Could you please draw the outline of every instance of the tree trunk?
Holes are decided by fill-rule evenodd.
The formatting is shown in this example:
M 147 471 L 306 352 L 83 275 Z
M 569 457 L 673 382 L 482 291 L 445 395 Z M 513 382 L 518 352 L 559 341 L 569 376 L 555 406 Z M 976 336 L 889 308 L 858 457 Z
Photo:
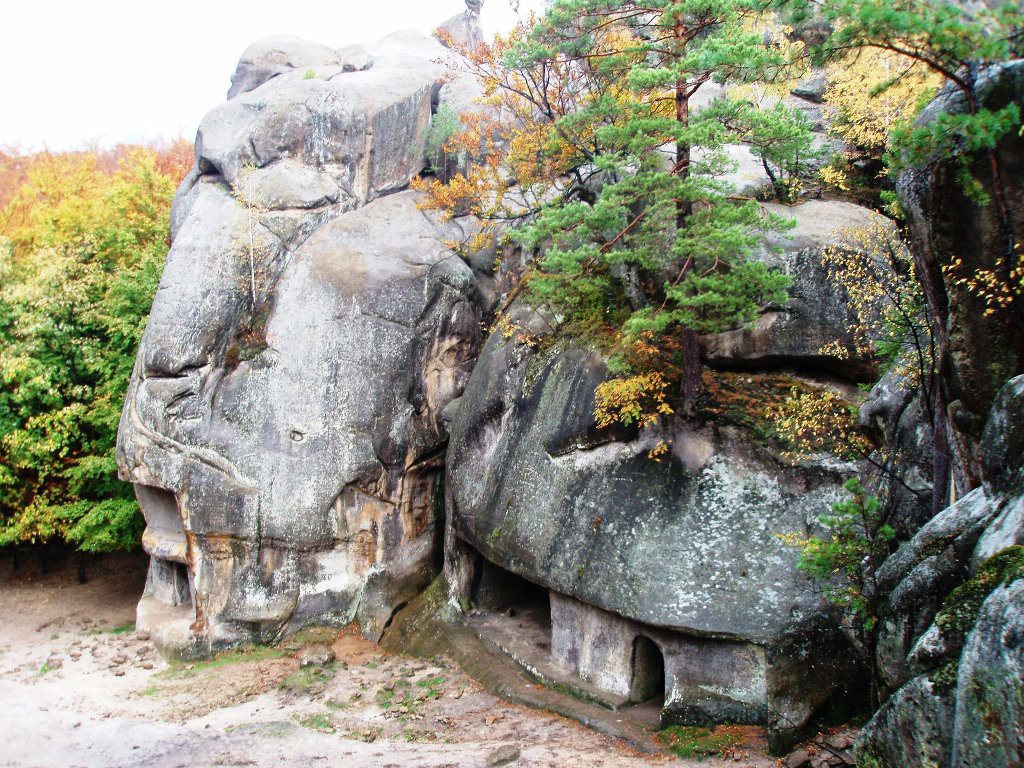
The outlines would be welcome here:
M 702 370 L 700 357 L 699 338 L 695 331 L 683 327 L 680 333 L 682 356 L 681 392 L 684 414 L 689 415 L 693 413 L 702 387 Z M 680 75 L 675 82 L 675 117 L 680 126 L 687 127 L 689 119 L 689 90 L 687 80 Z M 690 171 L 691 149 L 689 144 L 677 139 L 676 143 L 675 174 L 684 179 L 688 176 Z M 674 27 L 675 49 L 676 61 L 680 60 L 685 54 L 688 32 L 684 19 L 677 17 Z M 686 221 L 692 212 L 692 204 L 688 201 L 681 200 L 677 202 L 676 219 L 677 229 L 683 229 L 686 225 Z M 685 272 L 681 277 L 685 279 Z
M 675 82 L 675 111 L 676 121 L 682 126 L 687 126 L 689 119 L 689 95 L 688 84 L 685 78 L 680 76 Z M 691 148 L 684 141 L 676 140 L 675 174 L 685 179 L 689 174 Z M 687 29 L 683 19 L 677 18 L 674 28 L 674 34 L 676 45 L 675 56 L 677 61 L 685 56 Z M 686 219 L 692 211 L 692 203 L 680 200 L 677 204 L 677 225 L 680 229 L 684 227 Z
M 702 388 L 702 369 L 698 334 L 692 330 L 683 328 L 680 333 L 682 357 L 681 391 L 684 413 L 689 416 L 694 412 L 697 400 Z

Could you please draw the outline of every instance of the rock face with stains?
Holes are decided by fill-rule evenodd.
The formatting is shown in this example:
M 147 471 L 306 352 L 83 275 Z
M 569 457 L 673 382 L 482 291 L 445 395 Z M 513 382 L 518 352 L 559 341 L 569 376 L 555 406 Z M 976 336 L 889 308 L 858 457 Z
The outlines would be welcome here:
M 998 393 L 982 437 L 980 462 L 986 482 L 934 517 L 885 563 L 879 574 L 879 588 L 886 593 L 877 655 L 888 698 L 862 733 L 858 743 L 858 758 L 866 765 L 900 765 L 1000 766 L 1020 764 L 1024 757 L 1022 693 L 1024 689 L 1024 626 L 1024 480 L 1019 467 L 1024 466 L 1024 375 L 1010 380 Z
M 168 651 L 188 656 L 246 640 L 268 641 L 307 622 L 345 623 L 357 617 L 370 635 L 379 635 L 396 607 L 414 596 L 433 576 L 441 532 L 440 482 L 447 434 L 440 414 L 465 384 L 480 341 L 480 318 L 492 296 L 489 278 L 474 270 L 442 244 L 466 236 L 458 222 L 443 223 L 417 209 L 418 195 L 406 187 L 424 167 L 423 144 L 452 52 L 418 33 L 399 33 L 374 44 L 336 50 L 279 37 L 249 48 L 238 67 L 229 100 L 206 116 L 198 131 L 196 168 L 180 189 L 173 208 L 173 242 L 132 379 L 119 434 L 118 459 L 122 477 L 134 483 L 147 524 L 143 543 L 153 560 L 137 623 Z
M 1024 576 L 1024 372 L 1022 325 L 988 314 L 985 297 L 968 289 L 963 276 L 997 268 L 1006 259 L 1007 243 L 997 203 L 971 200 L 957 178 L 962 164 L 989 190 L 993 189 L 992 160 L 999 167 L 1008 204 L 1004 212 L 1013 232 L 1024 231 L 1024 137 L 1012 130 L 997 143 L 991 156 L 952 157 L 934 156 L 900 173 L 898 188 L 914 247 L 917 272 L 936 312 L 936 350 L 943 406 L 930 425 L 914 392 L 892 387 L 877 402 L 890 401 L 887 432 L 909 434 L 916 429 L 936 446 L 933 479 L 947 478 L 956 501 L 933 517 L 885 563 L 879 575 L 879 590 L 887 597 L 882 605 L 877 661 L 882 674 L 882 705 L 857 742 L 858 763 L 867 766 L 898 765 L 914 768 L 938 765 L 979 768 L 1023 764 L 1024 748 L 1021 725 L 1024 696 L 1021 580 Z M 993 111 L 1024 99 L 1024 61 L 1016 60 L 978 71 L 980 105 Z M 966 101 L 955 89 L 947 88 L 920 114 L 920 123 L 927 126 L 945 113 L 956 115 L 967 111 Z M 892 430 L 892 414 L 897 415 L 901 426 Z
M 523 340 L 544 335 L 552 320 L 521 305 L 509 319 L 519 330 L 511 339 L 496 333 L 489 338 L 463 396 L 452 406 L 453 422 L 447 460 L 448 526 L 446 566 L 454 600 L 464 609 L 487 607 L 501 580 L 523 579 L 547 591 L 551 658 L 556 665 L 627 703 L 663 696 L 662 723 L 740 722 L 768 724 L 776 746 L 782 746 L 830 699 L 858 683 L 855 656 L 822 606 L 820 595 L 796 568 L 796 552 L 779 538 L 786 534 L 805 535 L 843 494 L 842 483 L 857 467 L 830 455 L 799 463 L 775 453 L 762 438 L 712 419 L 676 420 L 664 434 L 640 434 L 618 427 L 598 429 L 594 421 L 595 388 L 609 376 L 601 355 L 559 341 L 552 347 Z M 718 366 L 733 365 L 754 378 L 787 364 L 789 374 L 807 383 L 820 382 L 822 370 L 856 376 L 859 369 L 831 364 L 819 348 L 829 342 L 853 346 L 847 330 L 852 315 L 815 257 L 833 235 L 826 222 L 868 222 L 872 214 L 854 206 L 813 205 L 772 258 L 793 272 L 802 291 L 789 306 L 772 309 L 758 330 L 704 339 L 705 359 Z M 647 454 L 663 438 L 671 441 L 671 452 L 658 462 Z M 827 296 L 835 306 L 816 308 L 815 300 Z

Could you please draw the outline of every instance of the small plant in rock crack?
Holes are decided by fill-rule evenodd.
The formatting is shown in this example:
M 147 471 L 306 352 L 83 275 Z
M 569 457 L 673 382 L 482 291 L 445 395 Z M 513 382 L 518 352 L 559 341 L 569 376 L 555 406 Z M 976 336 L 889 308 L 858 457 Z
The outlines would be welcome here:
M 797 567 L 822 586 L 825 597 L 840 610 L 842 630 L 870 667 L 873 703 L 877 703 L 875 650 L 878 636 L 880 600 L 877 587 L 877 572 L 889 553 L 895 532 L 888 520 L 888 506 L 866 490 L 858 478 L 851 478 L 844 486 L 850 497 L 833 505 L 831 514 L 820 515 L 819 522 L 828 531 L 823 535 L 784 534 L 778 537 L 800 551 Z

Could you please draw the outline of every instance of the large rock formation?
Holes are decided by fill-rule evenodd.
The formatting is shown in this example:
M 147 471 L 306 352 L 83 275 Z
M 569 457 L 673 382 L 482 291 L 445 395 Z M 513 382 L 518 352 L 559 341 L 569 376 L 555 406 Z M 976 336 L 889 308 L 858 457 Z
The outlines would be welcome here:
M 1006 234 L 1001 229 L 996 200 L 981 203 L 971 197 L 960 180 L 962 173 L 961 158 L 937 155 L 899 176 L 898 187 L 914 248 L 918 273 L 937 316 L 935 325 L 938 354 L 937 365 L 942 374 L 943 401 L 949 405 L 942 421 L 948 432 L 957 489 L 961 494 L 976 486 L 980 480 L 978 443 L 996 392 L 1008 378 L 1024 370 L 1024 331 L 1020 319 L 1007 323 L 997 314 L 989 314 L 984 292 L 969 288 L 970 278 L 982 270 L 1003 270 L 1007 256 Z M 1014 129 L 1002 140 L 992 153 L 1004 186 L 1008 218 L 1019 242 L 1024 226 L 1024 140 Z M 1024 61 L 1015 61 L 979 73 L 979 96 L 983 107 L 996 111 L 1011 103 L 1024 103 Z M 919 123 L 926 125 L 943 113 L 960 114 L 967 110 L 966 99 L 957 91 L 948 87 L 922 114 Z M 988 190 L 993 190 L 992 160 L 980 152 L 966 159 L 970 173 Z M 957 259 L 962 259 L 962 267 L 954 266 Z
M 780 539 L 786 534 L 805 535 L 842 494 L 841 485 L 855 466 L 828 455 L 796 464 L 754 434 L 712 419 L 676 420 L 666 433 L 638 433 L 618 428 L 597 429 L 594 418 L 595 388 L 609 376 L 601 355 L 563 342 L 544 341 L 553 319 L 520 305 L 509 319 L 519 330 L 511 339 L 495 332 L 487 342 L 463 396 L 452 407 L 451 443 L 447 455 L 448 529 L 446 567 L 454 601 L 467 610 L 497 608 L 510 602 L 519 613 L 538 615 L 537 606 L 516 605 L 516 596 L 538 584 L 548 594 L 540 599 L 541 622 L 550 621 L 550 655 L 554 670 L 561 669 L 610 695 L 605 700 L 615 705 L 644 701 L 662 692 L 649 678 L 664 668 L 662 722 L 744 722 L 769 724 L 775 745 L 782 746 L 834 695 L 858 684 L 857 661 L 813 588 L 796 567 L 796 552 Z M 798 225 L 784 240 L 785 252 L 769 257 L 794 274 L 800 290 L 790 306 L 771 309 L 754 328 L 704 339 L 705 357 L 714 364 L 745 369 L 750 382 L 784 364 L 810 378 L 825 369 L 857 376 L 857 361 L 843 368 L 820 349 L 829 342 L 852 345 L 847 328 L 854 318 L 815 256 L 834 234 L 826 223 L 867 223 L 872 215 L 851 205 L 815 203 L 805 212 L 795 208 Z M 646 455 L 663 437 L 671 441 L 671 453 L 659 462 Z
M 780 537 L 811 533 L 858 465 L 829 454 L 797 462 L 764 438 L 772 425 L 714 418 L 714 407 L 645 432 L 594 424 L 595 389 L 609 375 L 600 354 L 547 336 L 558 320 L 519 303 L 508 316 L 525 333 L 492 333 L 484 348 L 480 326 L 497 298 L 486 256 L 467 263 L 443 244 L 472 235 L 473 221 L 445 221 L 419 210 L 409 181 L 422 171 L 430 118 L 443 103 L 465 114 L 480 87 L 466 78 L 450 80 L 445 63 L 479 40 L 479 0 L 467 0 L 467 11 L 442 25 L 438 40 L 411 32 L 337 50 L 284 36 L 260 41 L 243 54 L 226 101 L 206 116 L 198 131 L 196 168 L 179 190 L 172 212 L 173 243 L 136 364 L 119 433 L 118 466 L 134 485 L 147 523 L 143 544 L 153 560 L 137 620 L 167 651 L 189 655 L 248 640 L 268 641 L 304 624 L 358 621 L 373 636 L 436 574 L 441 546 L 452 605 L 540 676 L 550 673 L 577 693 L 617 707 L 657 700 L 663 723 L 766 723 L 776 748 L 787 744 L 826 704 L 855 692 L 861 670 L 836 622 Z M 979 253 L 975 267 L 992 267 L 993 217 L 955 190 L 953 164 L 939 157 L 900 180 L 932 304 L 943 309 L 938 345 L 948 419 L 928 419 L 916 388 L 894 370 L 876 386 L 860 418 L 906 460 L 894 479 L 900 536 L 908 539 L 877 574 L 884 605 L 878 655 L 886 700 L 858 747 L 865 764 L 992 766 L 1021 763 L 1021 626 L 1024 555 L 1024 376 L 996 388 L 1022 365 L 1020 336 L 983 318 L 977 298 L 942 272 L 953 253 Z M 720 376 L 740 377 L 747 402 L 776 375 L 797 386 L 827 386 L 846 394 L 877 373 L 854 343 L 851 326 L 859 321 L 820 258 L 836 227 L 867 225 L 875 215 L 851 204 L 815 201 L 784 211 L 798 223 L 760 256 L 794 278 L 790 302 L 767 309 L 753 326 L 701 339 L 703 359 Z M 957 502 L 928 521 L 933 423 L 957 450 Z M 1021 221 L 1022 139 L 1012 135 L 998 149 L 1018 225 Z M 1024 94 L 1020 63 L 990 74 L 984 97 L 992 107 Z M 646 455 L 662 439 L 672 448 L 659 462 Z M 760 184 L 741 166 L 736 182 Z M 947 96 L 936 109 L 963 108 Z
M 879 589 L 885 597 L 877 659 L 887 700 L 863 733 L 858 746 L 859 761 L 867 766 L 1000 766 L 1020 764 L 1024 758 L 1022 735 L 1021 580 L 1024 576 L 1024 445 L 1020 426 L 1024 421 L 1024 376 L 1018 375 L 1024 365 L 1024 339 L 1017 324 L 986 314 L 986 299 L 968 286 L 968 278 L 979 271 L 997 269 L 1006 252 L 994 200 L 982 205 L 968 197 L 957 178 L 959 158 L 935 157 L 901 175 L 899 186 L 907 213 L 919 273 L 939 318 L 936 329 L 940 391 L 938 417 L 929 422 L 913 395 L 895 385 L 879 393 L 877 414 L 889 421 L 889 432 L 919 443 L 937 425 L 936 455 L 944 450 L 953 461 L 934 465 L 951 474 L 950 494 L 961 497 L 929 521 L 887 561 L 879 575 Z M 1024 169 L 1024 139 L 1012 131 L 993 151 L 1007 190 L 1009 219 L 1016 232 L 1024 231 L 1024 191 L 1019 183 Z M 985 106 L 993 109 L 1024 100 L 1024 62 L 1017 61 L 981 73 L 979 92 Z M 941 111 L 960 113 L 966 108 L 963 98 L 947 90 L 923 113 L 922 122 L 934 121 Z M 991 157 L 966 157 L 971 172 L 992 189 Z M 950 270 L 957 257 L 963 264 Z
M 997 398 L 984 433 L 982 462 L 987 482 L 935 517 L 887 561 L 879 574 L 879 587 L 887 596 L 878 651 L 879 663 L 887 689 L 894 692 L 865 730 L 857 749 L 864 765 L 909 765 L 1001 766 L 1017 764 L 1024 756 L 1024 744 L 1021 740 L 1021 697 L 1024 685 L 1021 633 L 1021 587 L 1024 576 L 1024 486 L 1018 473 L 1024 457 L 1018 426 L 1024 403 L 1024 375 L 1007 382 Z
M 441 24 L 435 32 L 436 36 L 445 44 L 463 50 L 471 51 L 481 45 L 484 41 L 480 17 L 483 0 L 466 0 L 466 11 L 451 18 Z
M 147 525 L 143 543 L 153 560 L 137 623 L 171 651 L 188 655 L 249 639 L 267 641 L 310 621 L 344 623 L 357 616 L 368 633 L 380 634 L 396 607 L 411 598 L 433 577 L 441 529 L 440 481 L 446 437 L 441 411 L 463 389 L 480 339 L 480 318 L 492 296 L 488 281 L 442 244 L 466 236 L 457 222 L 444 223 L 417 209 L 417 193 L 403 191 L 424 166 L 424 139 L 452 54 L 430 37 L 401 32 L 375 44 L 336 51 L 288 38 L 259 42 L 245 53 L 233 80 L 230 100 L 207 115 L 198 132 L 196 169 L 179 191 L 173 210 L 173 243 L 141 347 L 125 407 L 117 450 L 121 474 L 135 484 Z
M 842 241 L 841 232 L 860 230 L 879 224 L 881 217 L 860 206 L 845 202 L 812 200 L 795 207 L 771 203 L 764 206 L 770 212 L 795 221 L 794 229 L 770 237 L 769 244 L 780 249 L 778 253 L 767 251 L 760 256 L 762 260 L 790 276 L 789 300 L 785 306 L 767 308 L 753 323 L 739 329 L 704 337 L 702 345 L 702 357 L 710 365 L 743 369 L 762 369 L 789 365 L 831 373 L 853 381 L 871 380 L 876 373 L 873 362 L 855 342 L 854 329 L 862 319 L 857 317 L 842 282 L 833 278 L 822 257 L 822 248 Z

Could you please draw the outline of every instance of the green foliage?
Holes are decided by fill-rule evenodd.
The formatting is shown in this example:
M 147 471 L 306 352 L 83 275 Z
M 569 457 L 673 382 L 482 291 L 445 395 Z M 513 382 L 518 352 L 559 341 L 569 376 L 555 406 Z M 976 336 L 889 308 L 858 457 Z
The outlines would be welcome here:
M 936 74 L 951 88 L 959 91 L 967 106 L 962 114 L 942 113 L 922 127 L 905 122 L 892 128 L 886 160 L 892 171 L 915 164 L 935 154 L 958 158 L 960 165 L 960 180 L 968 194 L 979 203 L 988 202 L 990 194 L 969 171 L 970 154 L 993 149 L 1000 139 L 1021 126 L 1021 110 L 1016 103 L 992 111 L 983 105 L 979 88 L 983 66 L 1012 60 L 1024 54 L 1024 15 L 1018 3 L 1009 2 L 990 8 L 984 4 L 968 5 L 935 0 L 783 0 L 779 3 L 799 19 L 816 12 L 835 27 L 831 38 L 816 49 L 817 56 L 825 58 L 850 50 L 870 48 L 893 53 Z M 878 93 L 900 84 L 902 79 L 898 73 L 877 87 Z
M 326 686 L 336 676 L 336 669 L 334 664 L 327 664 L 322 666 L 312 665 L 303 667 L 283 680 L 280 684 L 280 689 L 294 694 L 313 694 L 322 692 Z
M 426 137 L 425 150 L 426 159 L 431 170 L 437 175 L 443 178 L 449 177 L 456 162 L 457 158 L 446 150 L 446 145 L 462 128 L 461 120 L 455 110 L 449 104 L 441 104 L 433 117 Z
M 854 478 L 847 481 L 844 487 L 852 497 L 834 504 L 831 514 L 819 516 L 819 523 L 829 531 L 826 537 L 810 537 L 796 542 L 800 550 L 799 569 L 824 585 L 826 595 L 863 632 L 872 632 L 877 622 L 874 607 L 874 572 L 888 554 L 889 544 L 895 536 L 894 530 L 886 521 L 878 498 L 867 493 L 859 479 Z
M 723 331 L 754 319 L 766 304 L 785 301 L 789 277 L 749 260 L 766 232 L 784 230 L 791 222 L 765 213 L 755 201 L 738 199 L 719 177 L 731 167 L 723 149 L 730 143 L 749 139 L 774 177 L 780 196 L 791 199 L 810 148 L 810 131 L 802 116 L 782 105 L 764 112 L 724 99 L 712 108 L 690 113 L 689 102 L 705 82 L 732 80 L 745 82 L 776 75 L 789 64 L 779 49 L 766 43 L 756 26 L 757 4 L 743 0 L 638 3 L 601 0 L 555 0 L 526 40 L 507 54 L 504 63 L 529 81 L 542 72 L 554 72 L 584 85 L 573 90 L 571 98 L 557 100 L 543 90 L 534 97 L 542 109 L 551 102 L 549 139 L 537 144 L 562 178 L 576 179 L 566 190 L 553 182 L 534 216 L 513 235 L 524 247 L 542 252 L 527 290 L 532 301 L 556 307 L 567 328 L 607 328 L 618 333 L 611 366 L 623 383 L 606 404 L 599 396 L 598 410 L 633 422 L 668 410 L 661 392 L 681 375 L 695 389 L 701 385 L 694 344 L 684 345 L 681 366 L 671 360 L 676 354 L 648 355 L 642 368 L 623 363 L 637 343 L 663 348 L 669 336 Z
M 772 193 L 780 202 L 791 203 L 800 198 L 805 181 L 813 175 L 814 169 L 829 159 L 830 151 L 826 148 L 816 148 L 811 124 L 802 109 L 780 101 L 769 106 L 739 101 L 720 99 L 709 107 L 702 117 L 718 119 L 735 131 L 736 138 L 747 143 L 752 153 L 760 159 L 763 167 L 772 184 Z
M 140 151 L 128 154 L 114 173 L 106 172 L 87 156 L 51 156 L 34 167 L 8 210 L 28 210 L 30 215 L 0 238 L 0 472 L 0 546 L 65 539 L 85 551 L 100 552 L 135 547 L 143 526 L 130 487 L 117 481 L 113 454 L 117 427 L 135 355 L 168 245 L 168 217 L 176 180 L 157 170 L 154 153 Z
M 847 637 L 868 665 L 871 673 L 873 704 L 879 704 L 876 684 L 876 649 L 879 623 L 878 618 L 881 597 L 878 593 L 876 575 L 887 556 L 896 533 L 887 521 L 887 508 L 874 496 L 868 493 L 858 478 L 852 478 L 844 485 L 851 498 L 835 503 L 831 513 L 818 518 L 827 533 L 822 536 L 811 535 L 804 537 L 793 534 L 781 535 L 783 541 L 799 550 L 798 568 L 822 586 L 825 595 L 840 611 L 841 625 Z
M 446 681 L 444 677 L 438 676 L 417 681 L 414 687 L 421 689 L 417 692 L 410 681 L 401 679 L 396 680 L 393 687 L 379 689 L 375 696 L 375 702 L 380 709 L 386 712 L 390 710 L 398 715 L 397 719 L 401 722 L 418 719 L 422 716 L 422 711 L 424 704 L 427 700 L 437 700 L 443 693 L 443 686 Z
M 254 645 L 249 645 L 216 654 L 212 659 L 187 663 L 179 661 L 172 661 L 168 669 L 158 673 L 154 677 L 158 679 L 176 679 L 193 677 L 206 670 L 216 669 L 233 665 L 279 658 L 285 654 L 280 648 L 268 646 Z
M 734 747 L 740 742 L 736 734 L 722 727 L 712 729 L 692 726 L 671 726 L 660 731 L 657 735 L 658 740 L 667 746 L 678 758 L 703 758 L 720 756 Z
M 942 113 L 923 126 L 900 125 L 891 134 L 891 150 L 884 156 L 888 166 L 895 171 L 923 162 L 935 155 L 958 158 L 959 163 L 957 179 L 971 200 L 980 205 L 986 205 L 991 197 L 980 181 L 974 177 L 969 168 L 970 158 L 978 152 L 994 149 L 1002 138 L 1021 125 L 1021 112 L 1019 104 L 1013 103 L 996 111 L 979 107 L 974 113 L 962 114 Z
M 299 725 L 309 729 L 327 733 L 332 733 L 336 730 L 333 721 L 329 713 L 312 713 L 298 718 Z

